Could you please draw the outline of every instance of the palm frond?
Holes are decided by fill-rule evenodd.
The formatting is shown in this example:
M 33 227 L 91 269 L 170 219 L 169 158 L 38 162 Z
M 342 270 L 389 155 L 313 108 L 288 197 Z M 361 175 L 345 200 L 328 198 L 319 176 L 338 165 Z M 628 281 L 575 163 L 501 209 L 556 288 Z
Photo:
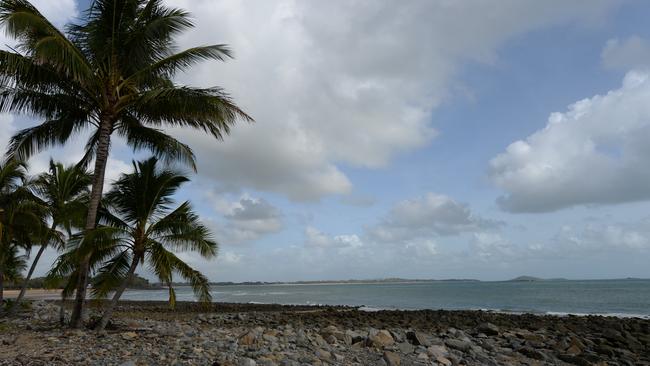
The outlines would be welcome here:
M 235 105 L 229 95 L 219 88 L 161 87 L 145 92 L 133 103 L 132 114 L 146 125 L 158 126 L 163 124 L 171 126 L 184 127 L 189 127 L 202 130 L 216 138 L 221 139 L 230 132 L 231 127 L 240 119 L 250 122 L 254 120 Z
M 93 69 L 79 49 L 60 31 L 31 4 L 25 0 L 1 0 L 0 5 L 0 25 L 4 26 L 5 30 L 9 36 L 19 40 L 19 48 L 27 52 L 37 60 L 50 66 L 58 72 L 68 76 L 86 86 L 93 83 Z
M 180 142 L 171 136 L 166 134 L 160 130 L 142 125 L 137 119 L 132 116 L 127 114 L 122 118 L 117 127 L 117 132 L 122 136 L 126 138 L 127 142 L 135 151 L 143 149 L 149 150 L 158 158 L 169 164 L 177 161 L 186 164 L 196 171 L 195 155 L 189 146 Z
M 174 254 L 166 249 L 159 243 L 154 243 L 149 248 L 147 254 L 151 269 L 159 278 L 161 282 L 170 283 L 172 278 L 172 274 L 175 273 L 185 280 L 189 282 L 197 299 L 202 302 L 211 302 L 212 298 L 210 291 L 208 279 L 201 273 L 184 262 Z

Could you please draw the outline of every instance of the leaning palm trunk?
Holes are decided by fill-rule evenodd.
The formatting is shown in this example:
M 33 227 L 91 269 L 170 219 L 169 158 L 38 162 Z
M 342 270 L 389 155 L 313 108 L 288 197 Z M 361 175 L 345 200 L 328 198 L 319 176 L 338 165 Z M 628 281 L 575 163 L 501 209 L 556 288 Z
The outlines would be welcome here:
M 101 331 L 105 329 L 121 296 L 125 290 L 137 267 L 140 257 L 135 255 L 130 266 L 127 275 L 120 285 L 120 286 L 115 292 L 111 301 L 106 308 L 102 317 L 99 324 L 96 329 L 97 331 Z
M 85 228 L 86 232 L 93 230 L 96 226 L 96 221 L 99 204 L 101 200 L 103 189 L 105 172 L 108 156 L 110 144 L 110 135 L 112 131 L 112 122 L 109 118 L 104 118 L 100 127 L 100 131 L 98 143 L 92 187 Z M 92 253 L 88 253 L 82 259 L 79 264 L 79 276 L 76 288 L 75 300 L 70 322 L 71 328 L 81 328 L 83 321 L 83 314 L 88 282 L 89 263 Z
M 1 315 L 4 311 L 4 270 L 0 265 L 0 313 Z
M 14 303 L 10 309 L 8 315 L 12 316 L 16 313 L 23 298 L 25 294 L 27 289 L 28 283 L 32 276 L 39 261 L 39 260 L 46 248 L 46 244 L 43 244 L 36 255 L 27 275 L 24 280 L 23 284 L 22 284 L 20 292 Z

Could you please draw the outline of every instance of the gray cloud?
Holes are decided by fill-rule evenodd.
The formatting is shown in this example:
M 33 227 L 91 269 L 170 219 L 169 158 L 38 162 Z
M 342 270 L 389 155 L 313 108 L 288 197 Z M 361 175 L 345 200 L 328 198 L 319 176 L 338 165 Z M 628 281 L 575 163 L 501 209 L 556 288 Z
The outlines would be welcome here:
M 499 222 L 482 218 L 472 213 L 469 207 L 443 195 L 430 193 L 413 200 L 406 200 L 399 203 L 392 208 L 388 215 L 383 218 L 380 223 L 368 229 L 369 236 L 378 241 L 385 242 L 402 242 L 420 238 L 430 239 L 441 236 L 451 236 L 495 229 L 503 224 Z
M 581 1 L 562 3 L 562 11 L 557 11 L 559 3 L 532 1 L 508 1 L 496 6 L 490 1 L 467 2 L 411 1 L 396 6 L 390 1 L 349 2 L 345 1 L 310 2 L 278 1 L 237 2 L 205 0 L 169 0 L 168 3 L 188 9 L 196 16 L 197 29 L 180 40 L 183 46 L 220 42 L 231 43 L 238 59 L 223 65 L 204 64 L 182 77 L 182 81 L 205 86 L 220 85 L 231 91 L 234 97 L 257 121 L 257 125 L 238 127 L 224 143 L 217 143 L 203 134 L 187 131 L 174 132 L 197 149 L 201 174 L 218 182 L 222 189 L 236 191 L 244 187 L 281 193 L 293 200 L 315 200 L 325 195 L 350 193 L 353 185 L 339 167 L 343 164 L 371 168 L 386 166 L 394 155 L 426 145 L 437 134 L 431 123 L 431 112 L 459 86 L 453 80 L 459 65 L 465 62 L 493 63 L 497 60 L 496 49 L 509 39 L 535 29 L 572 22 L 589 23 L 603 15 L 612 3 L 608 1 Z
M 220 196 L 211 196 L 214 203 L 215 210 L 222 215 L 222 219 L 210 221 L 211 226 L 213 226 L 216 236 L 222 244 L 234 244 L 256 240 L 266 235 L 278 232 L 282 230 L 284 226 L 282 213 L 274 206 L 262 198 L 254 198 L 247 196 L 243 196 L 237 201 L 232 202 L 227 200 Z
M 650 67 L 650 41 L 638 36 L 632 36 L 622 40 L 617 38 L 608 41 L 602 51 L 601 56 L 603 65 L 607 68 L 627 71 L 631 69 L 644 68 Z

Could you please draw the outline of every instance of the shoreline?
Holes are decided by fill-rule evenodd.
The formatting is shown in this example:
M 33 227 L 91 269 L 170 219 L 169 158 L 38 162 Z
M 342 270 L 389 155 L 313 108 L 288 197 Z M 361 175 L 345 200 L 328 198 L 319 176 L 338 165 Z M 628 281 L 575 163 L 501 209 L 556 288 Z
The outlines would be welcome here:
M 354 308 L 360 311 L 372 312 L 381 311 L 421 311 L 425 310 L 436 311 L 472 311 L 504 314 L 519 315 L 527 314 L 541 316 L 574 317 L 589 317 L 593 316 L 608 317 L 627 319 L 627 318 L 649 320 L 650 318 L 650 313 L 646 314 L 624 313 L 619 312 L 603 313 L 568 312 L 560 311 L 511 310 L 507 309 L 471 308 L 401 308 L 381 307 L 369 305 L 324 304 L 310 304 L 267 302 L 228 302 L 214 301 L 213 304 L 248 304 L 255 305 L 317 307 L 343 307 Z M 60 300 L 61 289 L 52 290 L 44 289 L 31 289 L 26 291 L 25 300 L 40 300 L 55 301 Z M 18 296 L 19 290 L 5 290 L 4 294 L 6 299 L 13 299 Z M 120 302 L 127 303 L 131 302 L 136 303 L 147 302 L 158 303 L 165 303 L 165 301 L 151 300 L 121 300 Z M 152 291 L 148 289 L 129 289 L 126 291 Z M 193 301 L 178 301 L 191 303 Z
M 15 319 L 0 319 L 0 343 L 4 349 L 0 356 L 0 365 L 65 365 L 76 364 L 141 366 L 158 364 L 240 366 L 367 365 L 393 366 L 424 365 L 565 365 L 650 364 L 650 320 L 593 316 L 544 316 L 529 314 L 518 315 L 479 311 L 413 310 L 409 311 L 387 310 L 368 312 L 355 307 L 225 303 L 213 303 L 206 307 L 194 302 L 178 302 L 174 311 L 166 303 L 157 301 L 123 301 L 118 304 L 114 320 L 104 333 L 66 329 L 58 325 L 59 301 L 35 301 Z M 101 301 L 91 301 L 89 305 L 90 319 L 97 319 Z

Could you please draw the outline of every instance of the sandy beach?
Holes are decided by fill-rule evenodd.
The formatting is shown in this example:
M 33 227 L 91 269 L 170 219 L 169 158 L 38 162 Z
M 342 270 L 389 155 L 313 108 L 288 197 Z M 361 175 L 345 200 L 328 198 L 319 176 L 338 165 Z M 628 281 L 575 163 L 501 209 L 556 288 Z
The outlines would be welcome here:
M 50 290 L 44 289 L 27 289 L 25 296 L 26 299 L 37 300 L 55 300 L 60 298 L 61 290 L 59 289 Z M 20 291 L 21 290 L 4 290 L 4 297 L 8 299 L 13 299 L 17 297 Z
M 387 311 L 367 312 L 351 307 L 328 307 L 214 303 L 208 309 L 195 303 L 179 302 L 174 312 L 164 302 L 121 302 L 113 321 L 105 332 L 71 330 L 58 326 L 58 301 L 36 301 L 17 318 L 0 320 L 0 365 L 208 365 L 225 366 L 384 365 L 389 366 L 420 365 L 650 365 L 650 320 L 637 318 L 621 318 L 594 316 L 545 316 L 526 314 L 517 315 L 478 311 Z M 90 323 L 98 317 L 97 302 L 91 302 Z

